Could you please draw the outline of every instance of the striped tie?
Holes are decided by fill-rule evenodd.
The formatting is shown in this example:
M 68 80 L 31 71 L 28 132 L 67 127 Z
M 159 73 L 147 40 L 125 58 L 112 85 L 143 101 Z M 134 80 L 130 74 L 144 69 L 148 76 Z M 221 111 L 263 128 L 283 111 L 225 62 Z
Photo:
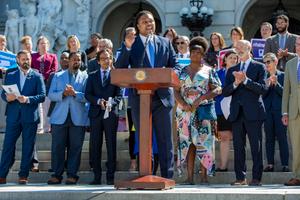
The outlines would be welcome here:
M 102 84 L 104 88 L 108 83 L 108 76 L 107 71 L 103 71 L 103 75 Z

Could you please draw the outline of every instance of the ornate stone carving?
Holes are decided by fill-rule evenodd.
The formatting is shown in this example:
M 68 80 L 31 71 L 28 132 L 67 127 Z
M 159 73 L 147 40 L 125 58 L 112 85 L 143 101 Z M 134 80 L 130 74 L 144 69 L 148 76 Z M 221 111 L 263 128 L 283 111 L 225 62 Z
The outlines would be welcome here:
M 6 23 L 6 31 L 5 31 L 8 41 L 9 49 L 13 51 L 18 51 L 19 40 L 24 35 L 30 35 L 33 40 L 33 46 L 35 50 L 37 38 L 42 35 L 46 36 L 49 40 L 50 44 L 50 51 L 56 52 L 60 52 L 66 48 L 66 40 L 67 36 L 73 34 L 77 35 L 81 43 L 81 48 L 84 49 L 87 45 L 89 37 L 89 22 L 90 0 L 20 0 L 20 5 L 21 17 L 19 17 L 17 10 L 9 10 L 9 18 Z
M 19 41 L 18 39 L 20 35 L 20 19 L 18 11 L 19 10 L 13 9 L 9 10 L 7 10 L 8 19 L 6 22 L 5 27 L 5 31 L 4 35 L 6 36 L 7 40 L 7 45 L 9 50 L 15 53 L 16 52 L 19 50 Z

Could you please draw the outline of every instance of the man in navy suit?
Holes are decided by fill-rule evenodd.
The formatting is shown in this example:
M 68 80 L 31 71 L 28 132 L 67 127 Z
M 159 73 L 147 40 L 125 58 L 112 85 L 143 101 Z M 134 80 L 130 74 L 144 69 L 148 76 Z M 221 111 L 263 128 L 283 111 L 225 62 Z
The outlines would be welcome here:
M 176 55 L 171 43 L 168 39 L 154 35 L 155 29 L 155 21 L 152 13 L 148 11 L 142 11 L 137 14 L 135 26 L 138 35 L 133 43 L 127 43 L 123 46 L 116 62 L 116 67 L 122 68 L 126 68 L 130 65 L 133 68 L 142 68 L 165 67 L 180 68 L 176 60 Z M 161 170 L 161 177 L 170 178 L 173 176 L 173 166 L 174 162 L 173 155 L 172 132 L 172 108 L 174 105 L 174 96 L 172 88 L 158 88 L 152 97 L 152 118 L 154 131 L 156 135 L 158 145 L 159 159 Z M 139 130 L 139 106 L 140 98 L 136 90 L 130 90 L 129 95 L 129 104 L 132 109 L 133 121 L 137 130 Z
M 239 56 L 241 61 L 238 65 L 234 66 L 228 70 L 223 91 L 223 96 L 232 96 L 229 119 L 232 123 L 234 154 L 234 165 L 236 177 L 236 181 L 231 184 L 234 185 L 246 185 L 247 183 L 245 178 L 246 172 L 245 155 L 246 135 L 247 133 L 250 144 L 253 163 L 252 174 L 252 180 L 248 185 L 255 186 L 260 186 L 263 168 L 262 151 L 262 124 L 266 117 L 266 115 L 261 96 L 268 90 L 265 82 L 266 74 L 263 64 L 254 61 L 251 57 L 251 45 L 249 41 L 244 40 L 240 40 L 237 44 L 236 50 Z
M 288 172 L 289 151 L 288 146 L 287 135 L 287 131 L 286 126 L 284 126 L 281 120 L 281 109 L 283 88 L 284 78 L 284 73 L 276 69 L 278 62 L 276 55 L 272 53 L 268 53 L 264 55 L 263 60 L 266 66 L 268 73 L 267 81 L 268 89 L 267 93 L 263 95 L 264 106 L 266 110 L 267 116 L 266 120 L 264 124 L 264 128 L 266 136 L 266 140 L 265 142 L 268 165 L 264 170 L 266 172 L 274 172 L 274 160 L 275 140 L 277 139 L 279 145 L 280 151 L 280 155 L 282 167 L 282 172 Z
M 45 99 L 45 85 L 42 76 L 38 73 L 31 69 L 31 56 L 29 52 L 23 50 L 18 53 L 17 56 L 18 69 L 8 73 L 7 74 L 3 85 L 11 85 L 16 84 L 20 92 L 21 96 L 17 96 L 14 94 L 3 91 L 1 95 L 2 99 L 7 102 L 6 113 L 6 131 L 3 146 L 0 167 L 0 184 L 6 184 L 6 177 L 14 161 L 15 149 L 16 142 L 22 132 L 22 156 L 19 174 L 19 184 L 27 184 L 29 172 L 31 165 L 35 140 L 36 136 L 37 126 L 39 122 L 38 104 L 43 102 Z
M 120 87 L 110 84 L 110 72 L 112 67 L 113 59 L 112 51 L 108 49 L 104 49 L 97 53 L 96 59 L 101 67 L 96 71 L 91 73 L 88 78 L 85 95 L 86 99 L 90 102 L 89 114 L 91 131 L 90 138 L 91 154 L 91 159 L 94 175 L 94 180 L 89 184 L 101 184 L 101 176 L 102 172 L 101 165 L 101 160 L 103 137 L 103 131 L 105 134 L 106 145 L 107 153 L 107 161 L 106 165 L 107 169 L 106 176 L 106 180 L 108 185 L 114 184 L 114 175 L 116 167 L 116 138 L 118 123 L 118 105 L 122 98 L 122 92 Z M 105 111 L 109 115 L 105 116 Z M 111 102 L 108 101 L 111 96 Z

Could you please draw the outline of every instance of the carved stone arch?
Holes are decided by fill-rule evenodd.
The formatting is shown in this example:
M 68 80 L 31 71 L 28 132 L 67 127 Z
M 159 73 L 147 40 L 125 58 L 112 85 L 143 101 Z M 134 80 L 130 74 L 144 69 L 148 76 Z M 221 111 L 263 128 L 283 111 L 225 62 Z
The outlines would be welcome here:
M 157 5 L 163 3 L 152 1 L 128 1 L 120 0 L 118 1 L 108 1 L 104 2 L 100 8 L 99 5 L 94 5 L 97 10 L 97 14 L 92 17 L 93 21 L 92 22 L 92 28 L 93 32 L 99 32 L 103 34 L 103 36 L 108 38 L 112 40 L 114 45 L 114 49 L 118 48 L 123 38 L 123 33 L 125 28 L 133 24 L 131 17 L 138 12 L 140 8 L 139 7 L 142 3 L 142 9 L 146 9 L 151 11 L 154 15 L 155 20 L 157 25 L 157 30 L 159 34 L 165 28 L 165 20 L 164 13 L 162 9 L 162 5 Z

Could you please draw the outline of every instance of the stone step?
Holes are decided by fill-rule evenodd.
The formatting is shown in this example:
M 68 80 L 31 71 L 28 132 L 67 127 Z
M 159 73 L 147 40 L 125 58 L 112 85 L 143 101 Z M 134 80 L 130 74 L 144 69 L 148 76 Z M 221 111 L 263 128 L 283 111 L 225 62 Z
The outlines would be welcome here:
M 290 172 L 280 173 L 282 172 L 270 172 L 268 173 L 263 173 L 262 182 L 264 184 L 282 184 L 292 177 L 294 175 Z M 234 172 L 219 172 L 213 177 L 209 177 L 209 182 L 212 184 L 228 184 L 235 180 L 235 176 Z M 30 183 L 45 183 L 50 177 L 52 173 L 46 172 L 33 173 L 31 172 L 29 176 Z M 127 180 L 131 178 L 134 178 L 138 176 L 138 172 L 127 172 L 117 171 L 115 175 L 115 180 Z M 93 174 L 90 170 L 85 172 L 78 172 L 79 179 L 79 183 L 86 184 L 90 182 L 93 178 Z M 18 172 L 10 172 L 7 178 L 8 182 L 17 182 L 18 178 Z M 178 184 L 183 183 L 187 178 L 183 176 L 179 178 L 176 172 L 173 178 Z M 200 175 L 196 173 L 194 176 L 194 180 L 196 184 L 200 183 Z M 102 174 L 102 183 L 105 183 L 106 175 L 105 171 Z M 247 175 L 247 180 L 251 181 L 252 175 L 250 171 Z M 66 177 L 66 174 L 63 175 Z
M 113 186 L 99 185 L 94 186 L 83 184 L 79 184 L 75 186 L 61 185 L 50 186 L 44 183 L 29 184 L 26 186 L 20 186 L 12 183 L 0 188 L 1 194 L 1 199 L 21 200 L 25 199 L 36 200 L 51 200 L 55 199 L 74 200 L 90 199 L 97 200 L 163 200 L 161 199 L 170 200 L 197 200 L 201 199 L 210 200 L 250 200 L 254 199 L 265 200 L 300 200 L 300 193 L 299 189 L 292 187 L 286 187 L 281 184 L 264 185 L 261 187 L 233 187 L 227 184 L 212 184 L 208 186 L 202 185 L 181 185 L 177 184 L 173 189 L 167 190 L 116 190 Z
M 130 163 L 129 159 L 118 159 L 117 162 L 117 171 L 128 171 L 129 167 L 130 167 Z M 39 163 L 39 167 L 40 171 L 49 171 L 47 170 L 51 168 L 51 160 L 46 160 L 48 161 L 40 161 Z M 89 160 L 82 160 L 84 159 L 81 160 L 80 169 L 78 170 L 83 171 L 90 171 L 90 169 Z M 11 169 L 13 171 L 18 171 L 20 166 L 20 160 L 16 160 L 14 164 Z M 252 169 L 252 161 L 250 160 L 246 160 L 246 163 L 248 171 L 251 171 Z M 234 162 L 232 161 L 233 162 L 228 162 L 228 170 L 230 171 L 234 171 Z M 195 161 L 195 172 L 198 172 L 200 169 L 200 163 L 199 161 Z M 106 160 L 103 159 L 102 162 L 102 170 L 106 170 L 106 164 L 105 166 Z M 275 171 L 279 171 L 281 170 L 281 166 L 279 165 L 275 165 Z M 159 172 L 159 167 L 158 170 Z
M 42 150 L 37 152 L 38 156 L 38 160 L 41 161 L 47 161 L 51 160 L 51 151 L 49 150 Z M 130 158 L 128 150 L 119 150 L 117 154 L 117 159 L 120 160 L 127 160 Z M 89 151 L 85 150 L 81 152 L 81 159 L 84 160 L 89 160 Z M 22 152 L 20 151 L 16 151 L 15 159 L 17 160 L 21 160 L 21 156 Z M 107 152 L 105 148 L 102 151 L 102 159 L 107 159 Z M 0 153 L 0 157 L 1 159 L 2 152 L 1 150 Z
M 119 171 L 128 171 L 130 164 L 129 160 L 122 160 L 118 159 L 117 162 L 116 170 Z M 42 171 L 49 171 L 47 170 L 51 168 L 51 160 L 47 160 L 49 161 L 40 161 L 39 164 L 39 169 Z M 82 171 L 90 171 L 90 167 L 89 160 L 81 160 L 81 162 L 79 170 Z M 16 160 L 13 166 L 12 166 L 11 170 L 16 171 L 18 171 L 20 166 L 20 160 Z M 106 160 L 102 160 L 102 170 L 106 170 Z
M 50 134 L 46 133 L 48 134 L 37 134 L 36 140 L 36 144 L 37 150 L 51 150 L 51 143 L 52 139 L 51 134 Z M 117 149 L 120 150 L 127 150 L 128 148 L 128 142 L 125 142 L 125 141 L 128 137 L 128 133 L 126 132 L 118 132 L 117 137 Z M 86 133 L 83 145 L 83 150 L 89 150 L 89 133 Z M 16 145 L 16 150 L 21 150 L 22 148 L 22 139 L 20 136 L 19 138 Z M 2 146 L 4 138 L 4 134 L 0 134 L 0 149 L 2 149 Z M 106 146 L 105 142 L 105 138 L 103 138 L 103 148 L 107 147 Z

